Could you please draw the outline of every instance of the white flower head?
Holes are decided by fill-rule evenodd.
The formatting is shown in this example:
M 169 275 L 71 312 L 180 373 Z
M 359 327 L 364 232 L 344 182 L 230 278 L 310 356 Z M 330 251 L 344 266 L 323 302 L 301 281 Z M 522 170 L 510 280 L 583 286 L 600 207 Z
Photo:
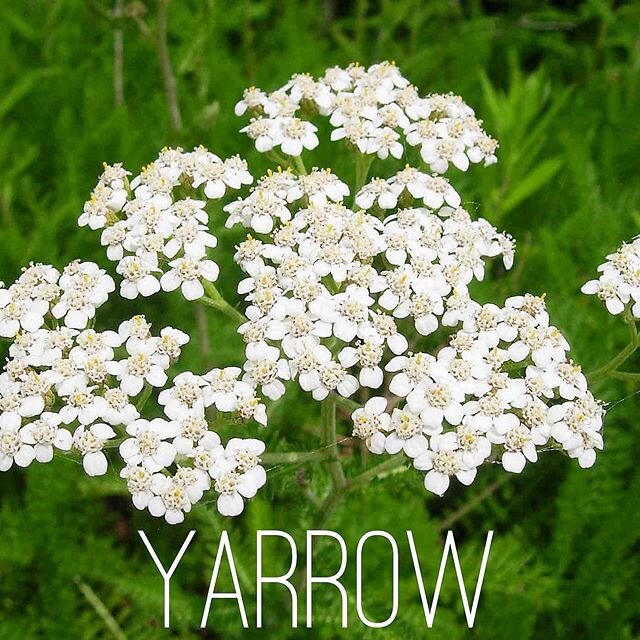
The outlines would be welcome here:
M 176 437 L 179 429 L 175 423 L 166 421 L 161 418 L 151 420 L 139 419 L 132 422 L 126 427 L 126 433 L 133 437 L 124 440 L 120 446 L 120 453 L 127 464 L 135 466 L 141 465 L 150 472 L 154 473 L 168 467 L 174 462 L 176 455 L 176 449 L 167 439 Z
M 115 431 L 108 425 L 103 423 L 96 423 L 90 426 L 80 426 L 75 430 L 73 438 L 73 445 L 82 454 L 82 461 L 85 472 L 90 476 L 98 476 L 103 475 L 107 472 L 108 464 L 107 458 L 103 450 L 108 441 L 117 435 Z
M 467 459 L 466 463 L 460 450 L 457 436 L 455 432 L 448 433 L 434 436 L 430 439 L 430 448 L 414 459 L 414 466 L 420 470 L 427 471 L 424 482 L 426 490 L 441 496 L 446 492 L 450 485 L 451 477 L 455 476 L 463 485 L 470 485 L 476 477 L 477 470 L 476 466 L 467 464 L 474 461 Z
M 357 409 L 353 412 L 351 416 L 353 424 L 353 436 L 364 440 L 368 449 L 374 453 L 379 454 L 383 453 L 385 449 L 386 433 L 389 429 L 391 419 L 390 415 L 386 413 L 387 401 L 384 397 L 373 397 L 366 402 L 363 408 Z

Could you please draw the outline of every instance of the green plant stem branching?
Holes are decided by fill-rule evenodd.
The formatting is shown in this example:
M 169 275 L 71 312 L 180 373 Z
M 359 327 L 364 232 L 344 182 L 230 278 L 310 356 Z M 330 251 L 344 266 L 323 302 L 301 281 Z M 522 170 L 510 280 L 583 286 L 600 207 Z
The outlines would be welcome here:
M 169 0 L 159 0 L 158 5 L 157 18 L 156 45 L 165 92 L 170 119 L 171 130 L 174 135 L 178 134 L 183 130 L 182 117 L 177 95 L 177 84 L 171 61 L 168 44 L 168 16 Z
M 336 434 L 336 404 L 334 395 L 330 394 L 322 403 L 322 418 L 324 438 L 326 444 L 330 455 L 328 466 L 332 481 L 333 488 L 338 491 L 342 490 L 346 485 L 346 480 L 340 459 Z
M 301 156 L 294 156 L 292 159 L 297 172 L 300 175 L 306 175 L 307 173 L 306 167 L 303 160 Z
M 146 384 L 139 398 L 136 403 L 136 409 L 141 412 L 151 395 L 153 387 L 148 384 Z
M 629 328 L 629 342 L 620 352 L 604 365 L 594 371 L 587 376 L 591 383 L 601 381 L 610 378 L 617 379 L 638 380 L 640 376 L 633 373 L 618 371 L 618 367 L 628 360 L 640 347 L 640 340 L 637 328 L 636 321 L 627 309 L 625 313 L 624 319 Z
M 213 308 L 223 313 L 233 321 L 236 328 L 247 320 L 245 316 L 228 302 L 222 295 L 214 284 L 203 280 L 202 283 L 205 289 L 206 295 L 199 299 L 200 303 Z
M 373 161 L 373 156 L 370 154 L 365 154 L 357 153 L 356 158 L 355 181 L 353 196 L 355 201 L 356 196 L 359 191 L 366 182 L 371 165 Z
M 261 457 L 262 462 L 266 464 L 278 466 L 283 465 L 300 465 L 307 462 L 316 461 L 321 461 L 329 457 L 330 453 L 325 449 L 321 449 L 316 451 L 284 452 L 264 453 Z

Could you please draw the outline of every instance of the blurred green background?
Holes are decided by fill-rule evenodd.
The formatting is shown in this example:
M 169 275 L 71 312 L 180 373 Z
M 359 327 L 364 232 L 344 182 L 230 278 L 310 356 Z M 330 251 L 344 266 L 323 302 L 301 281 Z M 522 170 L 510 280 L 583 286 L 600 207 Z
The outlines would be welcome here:
M 465 201 L 518 240 L 515 268 L 508 275 L 484 284 L 480 294 L 497 301 L 515 292 L 547 293 L 552 316 L 574 345 L 574 357 L 588 371 L 609 359 L 625 342 L 624 327 L 578 290 L 606 255 L 640 228 L 638 162 L 640 158 L 640 3 L 592 1 L 265 0 L 146 0 L 0 0 L 0 278 L 9 283 L 30 259 L 62 266 L 77 256 L 107 265 L 96 234 L 76 227 L 77 216 L 105 162 L 123 162 L 132 172 L 153 159 L 162 146 L 203 144 L 224 157 L 237 152 L 249 159 L 255 176 L 267 166 L 241 134 L 232 107 L 251 83 L 271 91 L 295 72 L 319 73 L 329 65 L 392 59 L 420 90 L 461 93 L 501 144 L 498 165 L 450 176 Z M 419 473 L 396 473 L 349 495 L 322 526 L 339 531 L 347 539 L 352 561 L 358 536 L 370 529 L 387 529 L 399 539 L 401 555 L 400 615 L 385 631 L 367 630 L 359 623 L 350 600 L 350 629 L 341 631 L 335 590 L 320 587 L 314 592 L 315 628 L 293 631 L 280 587 L 265 590 L 265 635 L 272 638 L 569 638 L 627 639 L 640 637 L 640 441 L 636 398 L 612 408 L 605 425 L 605 450 L 587 472 L 560 455 L 548 454 L 518 477 L 506 476 L 498 466 L 484 468 L 472 488 L 455 487 L 443 500 L 426 494 Z M 183 526 L 171 528 L 134 509 L 116 478 L 86 479 L 74 462 L 64 459 L 0 476 L 0 638 L 253 638 L 258 631 L 242 632 L 235 603 L 214 602 L 206 632 L 198 629 L 220 531 L 229 530 L 252 627 L 255 619 L 255 530 L 274 528 L 290 531 L 304 548 L 304 530 L 317 525 L 312 496 L 324 496 L 330 484 L 322 462 L 273 470 L 266 488 L 233 523 L 218 516 L 213 504 L 197 507 Z M 428 590 L 432 590 L 444 531 L 451 527 L 461 543 L 463 568 L 475 576 L 488 529 L 496 531 L 475 629 L 467 630 L 452 570 L 448 572 L 434 628 L 427 632 L 404 533 L 411 528 L 421 549 Z M 162 295 L 143 307 L 157 328 L 171 323 L 200 337 L 185 353 L 180 366 L 196 370 L 241 359 L 241 341 L 217 318 L 199 328 L 193 307 L 176 295 Z M 311 450 L 320 446 L 317 407 L 301 394 L 290 393 L 274 412 L 267 438 L 271 451 Z M 162 631 L 162 583 L 135 530 L 144 528 L 167 566 L 191 527 L 199 531 L 172 581 L 172 631 Z M 365 566 L 365 608 L 371 618 L 383 619 L 389 607 L 388 556 L 374 542 Z M 218 225 L 223 290 L 232 300 L 239 273 L 229 255 L 237 236 Z M 158 54 L 166 20 L 168 50 L 177 82 L 177 110 L 169 108 Z M 596 387 L 598 396 L 612 403 L 635 391 L 622 382 Z M 133 310 L 115 298 L 99 315 L 105 328 Z M 318 570 L 334 571 L 338 559 L 329 545 L 317 559 Z M 273 547 L 264 561 L 272 571 L 285 568 L 286 556 Z M 345 449 L 345 470 L 353 476 L 364 463 Z M 354 562 L 350 562 L 345 583 L 354 596 Z M 332 163 L 327 151 L 317 162 Z

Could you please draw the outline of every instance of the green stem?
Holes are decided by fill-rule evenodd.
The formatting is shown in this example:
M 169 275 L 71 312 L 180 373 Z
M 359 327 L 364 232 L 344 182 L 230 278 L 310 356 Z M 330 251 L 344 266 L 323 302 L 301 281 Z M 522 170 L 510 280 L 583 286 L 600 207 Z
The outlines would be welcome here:
M 292 156 L 293 162 L 296 169 L 299 175 L 306 175 L 307 171 L 303 160 L 301 156 Z
M 507 364 L 503 364 L 501 371 L 506 372 L 511 372 L 516 371 L 522 369 L 524 370 L 532 362 L 530 358 L 528 358 L 523 362 L 512 362 Z
M 123 0 L 115 0 L 113 15 L 114 23 L 119 26 L 114 28 L 113 55 L 113 75 L 114 97 L 115 107 L 118 108 L 124 104 L 124 54 L 123 31 L 121 24 L 123 9 Z
M 374 479 L 378 477 L 392 472 L 406 462 L 406 458 L 400 455 L 397 455 L 389 459 L 362 473 L 339 487 L 334 485 L 329 493 L 323 501 L 320 506 L 313 524 L 313 529 L 322 529 L 332 514 L 338 504 L 347 493 L 367 485 Z
M 199 299 L 199 302 L 215 309 L 223 313 L 228 317 L 238 326 L 247 321 L 244 315 L 228 303 L 220 293 L 213 283 L 203 280 L 202 283 L 207 295 Z
M 181 132 L 183 126 L 181 112 L 179 105 L 177 94 L 177 87 L 176 78 L 172 66 L 169 52 L 168 41 L 168 8 L 170 0 L 159 0 L 158 5 L 156 39 L 156 43 L 169 114 L 172 133 L 176 134 Z
M 285 169 L 291 165 L 291 162 L 285 156 L 274 149 L 272 149 L 265 154 L 267 158 L 277 164 L 284 169 Z
M 407 460 L 403 455 L 398 454 L 371 468 L 352 478 L 348 483 L 347 490 L 351 491 L 367 485 L 374 479 L 392 472 L 405 464 Z
M 363 407 L 361 404 L 350 399 L 337 394 L 334 395 L 334 400 L 336 404 L 343 407 L 348 410 L 352 412 Z
M 640 381 L 640 373 L 620 371 L 615 370 L 609 374 L 610 377 L 616 379 L 632 381 Z
M 328 463 L 332 484 L 330 491 L 318 507 L 313 522 L 313 529 L 323 529 L 328 520 L 346 492 L 347 482 L 340 460 L 336 439 L 336 397 L 331 393 L 322 403 L 322 418 L 324 439 L 327 446 L 320 451 L 326 452 L 330 458 Z M 297 591 L 302 591 L 306 583 L 306 562 L 301 568 L 297 583 Z
M 629 344 L 607 363 L 587 376 L 590 382 L 601 380 L 607 377 L 611 377 L 618 367 L 626 361 L 629 357 L 635 353 L 640 345 L 636 324 L 633 318 L 626 316 L 625 321 L 629 325 L 630 340 Z
M 120 445 L 129 437 L 126 433 L 123 437 L 114 438 L 107 441 L 107 443 L 103 446 L 103 450 L 119 449 Z
M 151 395 L 153 387 L 148 384 L 146 384 L 139 398 L 136 403 L 136 408 L 140 413 Z
M 313 526 L 314 529 L 323 529 L 326 523 L 332 514 L 338 504 L 344 495 L 344 491 L 333 488 L 320 505 L 317 516 L 314 521 Z
M 126 640 L 127 637 L 103 601 L 99 597 L 91 587 L 78 576 L 73 578 L 80 592 L 91 606 L 102 621 L 112 637 L 118 640 Z
M 625 315 L 625 322 L 627 323 L 629 330 L 630 341 L 639 344 L 639 340 L 638 331 L 635 318 L 632 314 L 630 310 L 628 310 Z
M 450 529 L 453 524 L 458 521 L 468 513 L 472 511 L 486 499 L 492 495 L 504 484 L 509 480 L 512 474 L 504 474 L 499 480 L 495 481 L 473 497 L 461 507 L 448 515 L 439 523 L 438 528 L 441 532 Z
M 203 306 L 195 306 L 195 313 L 199 345 L 204 369 L 209 368 L 210 362 L 211 349 L 208 324 L 208 315 Z
M 346 478 L 339 457 L 336 433 L 336 404 L 334 395 L 329 395 L 322 403 L 322 415 L 324 438 L 330 456 L 329 465 L 328 464 L 334 490 L 341 491 L 346 485 Z
M 269 464 L 301 464 L 310 461 L 324 460 L 331 454 L 326 450 L 320 449 L 322 450 L 311 452 L 294 452 L 272 453 L 266 453 L 261 456 L 262 462 Z
M 357 153 L 356 158 L 356 163 L 354 187 L 354 194 L 353 192 L 354 202 L 357 194 L 366 182 L 371 165 L 374 159 L 374 155 Z
M 344 495 L 344 491 L 334 486 L 326 497 L 319 505 L 312 524 L 312 529 L 317 530 L 324 529 L 328 520 Z M 306 561 L 299 565 L 299 574 L 296 581 L 296 591 L 299 593 L 304 593 L 306 586 L 306 578 L 307 574 Z

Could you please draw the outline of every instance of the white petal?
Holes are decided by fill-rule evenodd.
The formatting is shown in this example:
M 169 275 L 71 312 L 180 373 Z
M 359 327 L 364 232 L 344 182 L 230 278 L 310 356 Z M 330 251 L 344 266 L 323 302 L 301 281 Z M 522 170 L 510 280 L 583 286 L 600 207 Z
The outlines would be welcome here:
M 204 288 L 200 281 L 196 280 L 191 280 L 183 283 L 181 287 L 182 293 L 187 300 L 195 300 L 201 298 L 204 294 Z
M 408 342 L 406 338 L 401 333 L 396 333 L 388 338 L 388 344 L 390 349 L 394 354 L 398 355 L 404 353 L 408 348 Z
M 581 292 L 588 294 L 596 294 L 599 289 L 599 280 L 592 280 L 582 285 Z
M 149 511 L 153 517 L 160 517 L 164 515 L 166 511 L 164 504 L 161 497 L 157 496 L 151 499 L 148 505 Z
M 426 489 L 440 496 L 444 495 L 450 484 L 450 480 L 449 476 L 431 469 L 425 476 L 424 484 Z
M 377 432 L 367 440 L 367 446 L 370 451 L 375 454 L 379 455 L 385 452 L 385 445 L 386 439 L 385 435 L 380 432 Z
M 523 454 L 519 452 L 505 452 L 502 457 L 501 461 L 502 461 L 503 468 L 507 471 L 514 473 L 519 473 L 525 468 L 526 460 Z
M 403 448 L 406 455 L 412 458 L 416 458 L 423 454 L 424 452 L 428 450 L 428 441 L 424 436 L 420 435 L 419 436 L 415 436 L 406 441 Z
M 231 516 L 231 517 L 239 515 L 244 510 L 244 502 L 242 498 L 237 492 L 231 495 L 219 495 L 217 502 L 217 507 L 220 514 L 226 516 Z
M 173 270 L 163 274 L 160 281 L 163 291 L 172 291 L 178 288 L 181 284 L 181 280 L 175 271 Z
M 383 372 L 381 368 L 377 367 L 373 368 L 365 368 L 361 370 L 359 378 L 360 382 L 362 386 L 374 389 L 378 389 L 382 385 L 383 381 Z
M 50 462 L 53 458 L 53 449 L 52 445 L 41 444 L 37 444 L 34 448 L 36 460 L 41 463 L 46 463 Z
M 592 467 L 595 462 L 596 458 L 596 453 L 594 449 L 590 449 L 583 452 L 578 458 L 578 462 L 581 468 L 588 468 Z
M 33 447 L 26 445 L 22 445 L 14 457 L 15 464 L 21 467 L 26 467 L 30 465 L 33 461 L 35 457 L 35 452 Z
M 155 277 L 151 275 L 147 275 L 142 278 L 138 283 L 138 290 L 143 297 L 148 297 L 156 293 L 160 290 L 160 283 Z
M 64 429 L 58 429 L 55 438 L 54 442 L 56 447 L 62 450 L 66 451 L 70 449 L 72 445 L 73 441 L 72 435 L 68 430 Z
M 616 315 L 620 314 L 624 309 L 624 304 L 617 298 L 608 298 L 605 303 L 607 309 L 611 314 Z
M 95 453 L 90 453 L 84 456 L 83 461 L 83 466 L 86 473 L 90 476 L 99 476 L 103 475 L 107 472 L 108 464 L 105 455 L 101 452 L 97 452 Z
M 154 457 L 154 461 L 158 463 L 162 467 L 167 467 L 172 464 L 174 460 L 176 455 L 176 451 L 174 447 L 170 444 L 166 442 L 162 442 L 159 446 L 157 451 Z
M 364 407 L 366 412 L 376 415 L 380 414 L 385 411 L 388 403 L 387 399 L 384 397 L 373 397 L 367 401 Z

